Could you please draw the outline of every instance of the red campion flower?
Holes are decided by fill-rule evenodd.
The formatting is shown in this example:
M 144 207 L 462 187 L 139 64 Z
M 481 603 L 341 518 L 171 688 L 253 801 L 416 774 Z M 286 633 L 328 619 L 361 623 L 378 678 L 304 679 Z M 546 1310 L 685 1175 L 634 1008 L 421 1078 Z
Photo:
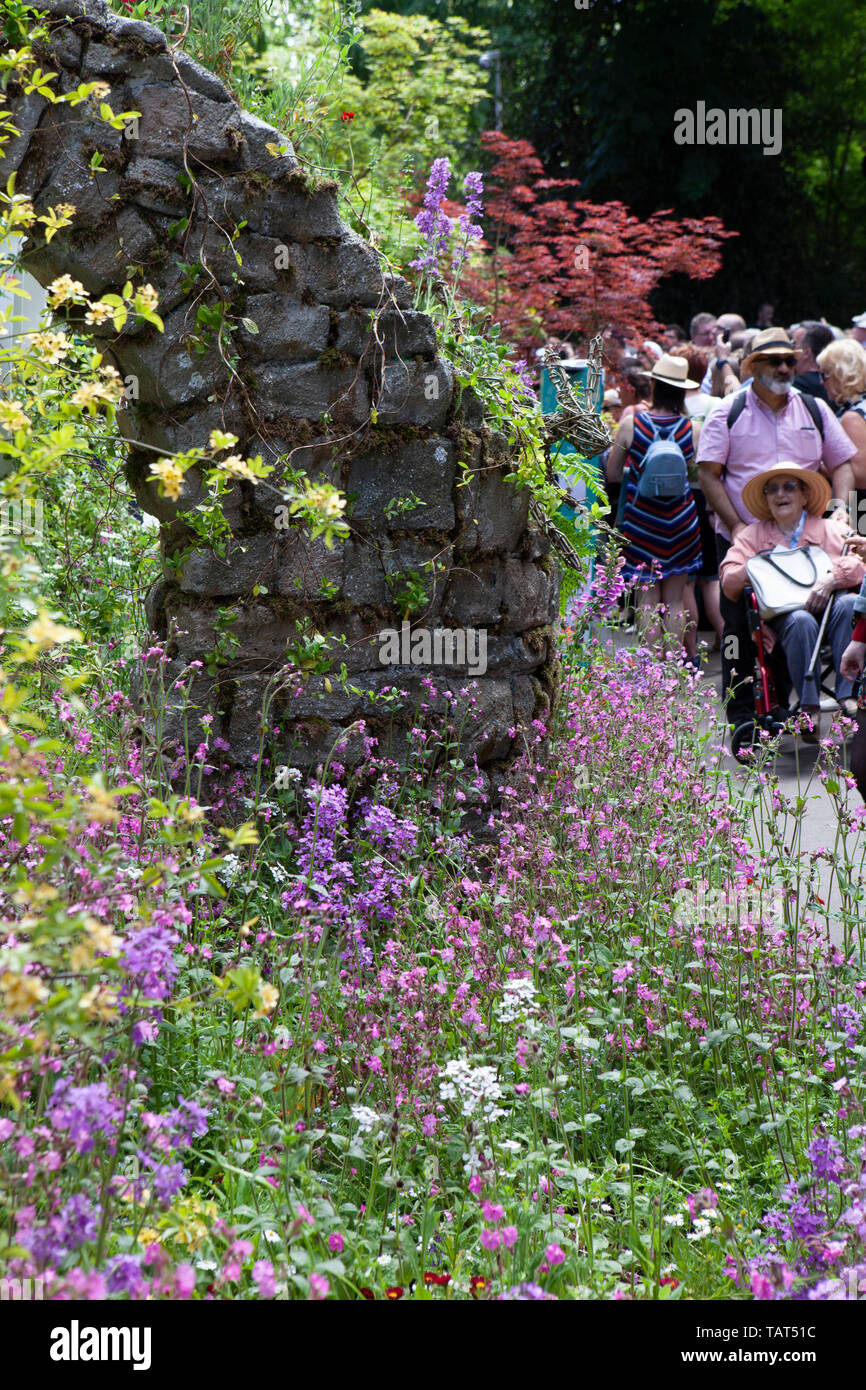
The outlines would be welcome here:
M 446 1287 L 450 1282 L 452 1277 L 448 1274 L 440 1274 L 433 1272 L 426 1272 L 424 1276 L 425 1284 Z
M 473 1298 L 477 1298 L 479 1292 L 483 1292 L 488 1287 L 488 1279 L 484 1276 L 477 1275 L 470 1278 L 470 1286 Z
M 348 111 L 343 111 L 340 116 L 341 121 L 348 122 L 354 119 L 356 113 Z
M 659 1279 L 659 1286 L 668 1286 L 675 1290 L 679 1285 L 679 1280 L 671 1276 L 664 1276 Z
M 385 1291 L 386 1299 L 393 1301 L 400 1299 L 404 1296 L 405 1289 L 400 1286 L 389 1286 Z
M 375 1300 L 375 1295 L 372 1289 L 368 1287 L 361 1287 L 360 1292 L 363 1298 L 367 1300 Z

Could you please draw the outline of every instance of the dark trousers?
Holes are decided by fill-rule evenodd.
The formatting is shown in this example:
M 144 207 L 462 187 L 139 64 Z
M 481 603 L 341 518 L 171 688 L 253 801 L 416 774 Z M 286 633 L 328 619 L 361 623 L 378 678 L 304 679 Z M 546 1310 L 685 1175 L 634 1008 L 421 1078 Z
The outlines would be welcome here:
M 722 643 L 722 695 L 727 703 L 727 718 L 732 728 L 754 718 L 755 712 L 753 684 L 754 650 L 745 601 L 729 599 L 721 588 L 720 593 L 720 609 L 724 624 Z M 729 549 L 731 542 L 716 533 L 717 558 L 720 564 Z

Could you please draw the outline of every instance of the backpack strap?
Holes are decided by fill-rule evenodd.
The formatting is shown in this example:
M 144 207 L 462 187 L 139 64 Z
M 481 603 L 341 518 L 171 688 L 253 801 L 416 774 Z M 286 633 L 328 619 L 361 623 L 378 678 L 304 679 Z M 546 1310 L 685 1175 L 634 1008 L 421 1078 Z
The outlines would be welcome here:
M 824 438 L 824 423 L 822 413 L 815 397 L 804 392 L 800 392 L 800 397 L 822 439 Z M 745 408 L 747 392 L 743 390 L 736 393 L 734 403 L 727 416 L 727 427 L 730 431 Z
M 822 441 L 824 438 L 824 429 L 823 416 L 816 398 L 809 394 L 801 392 L 800 397 L 821 437 Z
M 745 408 L 747 402 L 746 397 L 747 394 L 745 390 L 736 392 L 733 404 L 727 415 L 727 427 L 728 431 L 732 430 L 733 426 L 739 418 Z

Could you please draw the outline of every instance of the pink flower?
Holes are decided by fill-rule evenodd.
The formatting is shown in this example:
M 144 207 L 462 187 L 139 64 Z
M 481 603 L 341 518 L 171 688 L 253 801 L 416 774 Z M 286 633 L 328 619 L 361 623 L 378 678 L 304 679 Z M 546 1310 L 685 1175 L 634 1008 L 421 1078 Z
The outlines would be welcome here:
M 180 1298 L 189 1298 L 195 1290 L 196 1280 L 195 1269 L 189 1263 L 184 1263 L 177 1266 L 174 1277 L 175 1291 Z
M 504 1210 L 501 1205 L 495 1204 L 486 1199 L 482 1206 L 482 1213 L 485 1220 L 492 1222 L 498 1222 L 502 1220 L 504 1216 Z
M 482 1179 L 477 1173 L 471 1177 L 468 1185 L 470 1193 L 475 1196 L 479 1196 L 484 1186 Z
M 500 1234 L 498 1231 L 485 1228 L 481 1233 L 480 1238 L 480 1243 L 484 1249 L 492 1252 L 498 1248 L 500 1243 Z
M 518 1229 L 512 1226 L 505 1226 L 500 1232 L 502 1243 L 507 1249 L 511 1249 L 516 1243 L 518 1239 Z
M 310 1284 L 311 1295 L 314 1300 L 321 1300 L 326 1298 L 330 1291 L 330 1287 L 328 1279 L 324 1276 L 316 1273 L 312 1273 L 309 1280 Z
M 328 1239 L 328 1245 L 331 1252 L 337 1254 L 342 1253 L 344 1246 L 344 1240 L 342 1235 L 337 1232 L 332 1232 Z
M 299 1204 L 297 1211 L 297 1219 L 306 1224 L 313 1226 L 315 1220 L 303 1204 Z
M 259 1260 L 253 1265 L 252 1278 L 258 1289 L 259 1296 L 267 1299 L 275 1297 L 276 1288 L 273 1267 L 269 1260 Z
M 551 1244 L 546 1247 L 545 1254 L 545 1258 L 550 1266 L 558 1265 L 564 1262 L 566 1257 L 565 1253 L 558 1244 Z

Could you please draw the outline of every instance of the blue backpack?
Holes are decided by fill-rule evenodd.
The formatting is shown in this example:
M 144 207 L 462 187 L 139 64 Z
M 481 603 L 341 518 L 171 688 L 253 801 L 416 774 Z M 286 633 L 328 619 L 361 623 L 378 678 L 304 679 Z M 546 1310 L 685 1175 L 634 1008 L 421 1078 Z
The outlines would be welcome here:
M 636 497 L 649 501 L 664 502 L 682 498 L 689 488 L 686 460 L 681 447 L 668 436 L 678 427 L 679 421 L 669 426 L 660 426 L 648 416 L 653 429 L 654 439 L 647 449 L 643 461 L 643 466 L 636 490 Z

